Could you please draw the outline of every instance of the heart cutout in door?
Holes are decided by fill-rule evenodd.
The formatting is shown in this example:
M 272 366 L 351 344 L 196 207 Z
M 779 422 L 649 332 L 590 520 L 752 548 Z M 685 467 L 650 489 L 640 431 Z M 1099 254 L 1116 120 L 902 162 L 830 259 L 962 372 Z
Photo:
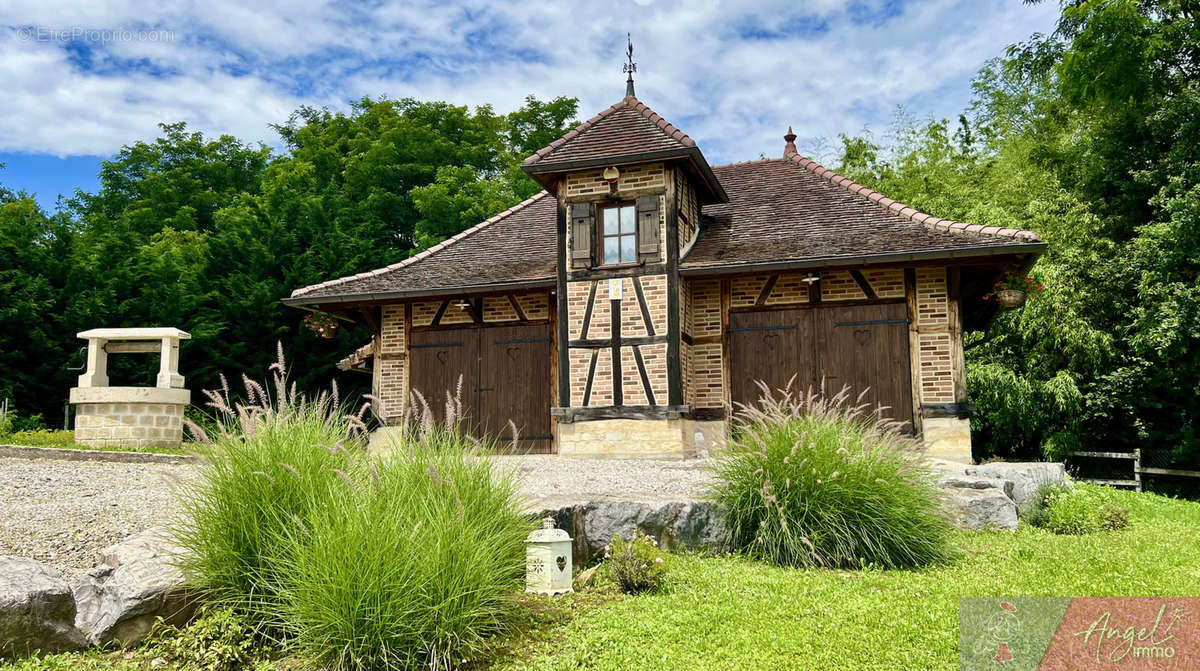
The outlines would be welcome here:
M 566 556 L 560 556 L 556 558 L 556 563 L 560 572 L 564 571 L 566 566 Z
M 507 355 L 511 360 L 516 361 L 518 358 L 520 352 L 520 348 L 515 346 L 509 346 L 506 351 Z
M 780 336 L 777 334 L 768 334 L 763 336 L 763 341 L 769 349 L 773 351 L 777 348 L 779 341 Z
M 448 351 L 444 350 L 439 350 L 436 354 L 437 359 L 444 364 L 448 361 Z
M 871 341 L 871 331 L 867 329 L 854 330 L 854 338 L 857 344 L 861 345 L 865 345 Z

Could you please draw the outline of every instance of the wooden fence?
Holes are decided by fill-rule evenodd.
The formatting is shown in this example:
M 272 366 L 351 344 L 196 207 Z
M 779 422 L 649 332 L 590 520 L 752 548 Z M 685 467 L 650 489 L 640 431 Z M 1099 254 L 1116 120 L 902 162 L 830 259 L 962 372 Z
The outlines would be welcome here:
M 1070 453 L 1067 457 L 1077 457 L 1128 460 L 1132 461 L 1132 475 L 1131 479 L 1089 478 L 1083 477 L 1075 478 L 1081 481 L 1113 486 L 1127 486 L 1132 487 L 1139 492 L 1143 491 L 1143 475 L 1155 475 L 1200 478 L 1200 471 L 1180 469 L 1152 467 L 1142 465 L 1142 453 L 1140 449 L 1136 449 L 1130 452 L 1080 451 Z

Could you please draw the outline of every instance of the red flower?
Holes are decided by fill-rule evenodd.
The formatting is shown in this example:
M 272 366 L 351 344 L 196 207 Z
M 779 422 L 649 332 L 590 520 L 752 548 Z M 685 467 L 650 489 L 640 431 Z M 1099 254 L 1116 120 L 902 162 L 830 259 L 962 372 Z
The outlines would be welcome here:
M 1030 283 L 1032 282 L 1032 279 L 1027 277 L 1025 278 L 1025 282 Z
M 985 295 L 984 297 L 983 295 L 983 300 L 985 300 L 985 301 L 990 299 L 990 296 Z

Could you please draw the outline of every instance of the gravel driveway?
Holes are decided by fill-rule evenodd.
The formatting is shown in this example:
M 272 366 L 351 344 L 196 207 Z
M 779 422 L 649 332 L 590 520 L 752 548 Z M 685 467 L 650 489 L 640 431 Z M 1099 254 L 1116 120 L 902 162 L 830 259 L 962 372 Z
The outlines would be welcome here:
M 166 523 L 177 509 L 170 490 L 169 480 L 188 474 L 190 467 L 165 464 L 144 464 L 66 461 L 43 459 L 0 458 L 0 554 L 30 557 L 54 566 L 70 578 L 93 566 L 100 550 L 149 527 Z
M 194 465 L 85 462 L 0 457 L 0 554 L 33 557 L 62 571 L 69 579 L 92 567 L 101 549 L 152 526 L 165 525 L 178 510 L 171 491 L 172 483 L 192 476 Z M 498 458 L 501 468 L 516 467 L 531 511 L 568 503 L 598 500 L 628 500 L 643 501 L 682 500 L 701 497 L 709 480 L 704 460 L 677 461 L 575 459 L 553 456 L 527 456 Z

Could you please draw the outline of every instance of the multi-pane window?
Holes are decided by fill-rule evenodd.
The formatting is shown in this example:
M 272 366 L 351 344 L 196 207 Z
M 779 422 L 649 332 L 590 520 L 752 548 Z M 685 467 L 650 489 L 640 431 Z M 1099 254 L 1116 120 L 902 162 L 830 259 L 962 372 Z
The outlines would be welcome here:
M 636 206 L 630 203 L 600 209 L 603 257 L 602 264 L 636 263 L 638 259 L 637 228 Z

